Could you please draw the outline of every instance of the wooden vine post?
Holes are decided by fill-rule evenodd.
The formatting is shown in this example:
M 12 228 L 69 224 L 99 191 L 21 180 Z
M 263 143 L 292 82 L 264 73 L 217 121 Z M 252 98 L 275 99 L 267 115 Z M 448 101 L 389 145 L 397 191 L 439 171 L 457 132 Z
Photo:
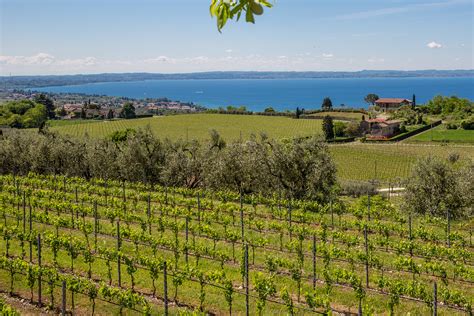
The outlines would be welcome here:
M 334 230 L 334 217 L 333 208 L 332 197 L 330 200 L 330 204 L 331 220 L 332 227 Z
M 147 201 L 147 210 L 148 226 L 149 234 L 151 234 L 151 193 L 149 190 Z
M 249 266 L 248 253 L 248 244 L 245 244 L 245 253 L 244 257 L 245 269 L 245 292 L 246 298 L 245 296 L 246 311 L 246 315 L 249 316 L 250 309 L 249 306 L 249 269 L 248 264 Z
M 413 238 L 412 237 L 412 215 L 410 211 L 409 216 L 409 232 L 410 248 L 410 257 L 414 256 L 413 255 L 413 248 L 411 244 Z
M 32 236 L 32 211 L 31 202 L 29 198 L 29 236 L 30 234 L 29 243 L 29 247 L 30 263 L 32 263 L 33 257 L 33 253 L 32 249 L 33 247 L 31 238 Z
M 27 192 L 23 191 L 23 234 L 27 233 L 26 232 L 26 193 Z
M 120 225 L 120 222 L 118 219 L 117 224 L 117 262 L 118 280 L 118 286 L 121 287 L 121 258 L 120 254 L 121 246 Z
M 98 219 L 97 206 L 97 202 L 98 201 L 94 200 L 94 244 L 96 252 L 97 250 L 97 243 L 98 225 Z
M 187 213 L 186 217 L 185 226 L 185 259 L 187 265 L 188 263 L 188 248 L 189 230 L 189 216 Z
M 40 268 L 38 272 L 38 306 L 41 307 L 42 305 L 42 290 L 41 271 L 41 236 L 42 235 L 38 234 L 37 239 L 37 248 L 38 254 L 37 252 L 38 258 L 38 267 Z
M 243 206 L 243 202 L 242 191 L 240 191 L 240 215 L 241 233 L 241 238 L 243 243 L 245 239 L 244 238 L 244 221 Z
M 369 288 L 369 259 L 368 244 L 368 240 L 367 225 L 365 225 L 364 228 L 364 234 L 365 246 L 365 250 L 366 258 L 365 263 L 366 281 L 366 287 Z
M 61 312 L 62 316 L 65 316 L 66 314 L 66 281 L 63 280 L 62 283 L 62 299 Z
M 105 204 L 107 207 L 108 203 L 108 185 L 107 178 L 104 183 L 104 187 L 105 199 Z
M 73 230 L 75 227 L 75 223 L 74 212 L 74 208 L 71 208 L 71 223 Z M 76 185 L 75 188 L 75 204 L 78 205 L 78 189 Z
M 125 184 L 125 180 L 123 180 L 122 183 L 122 188 L 123 202 L 126 202 L 126 197 Z
M 317 235 L 313 234 L 313 243 L 312 247 L 313 263 L 313 290 L 317 289 L 316 288 L 316 236 Z
M 370 197 L 370 193 L 369 191 L 367 195 L 368 197 L 368 202 L 367 207 L 368 212 L 367 214 L 368 220 L 370 223 L 371 217 L 370 218 L 371 205 Z
M 447 246 L 449 249 L 450 245 L 450 214 L 449 209 L 447 209 L 446 214 L 447 223 L 446 230 L 446 238 Z
M 292 213 L 291 200 L 289 200 L 288 203 L 288 216 L 289 230 L 290 242 L 292 239 Z
M 167 263 L 168 262 L 164 261 L 163 266 L 163 272 L 164 278 L 163 282 L 164 288 L 164 294 L 163 298 L 164 302 L 164 315 L 167 316 L 168 314 L 168 294 L 167 275 Z
M 201 225 L 201 212 L 200 195 L 198 191 L 197 196 L 197 215 L 199 231 L 200 231 Z
M 437 316 L 437 284 L 438 283 L 434 282 L 433 287 L 433 316 Z

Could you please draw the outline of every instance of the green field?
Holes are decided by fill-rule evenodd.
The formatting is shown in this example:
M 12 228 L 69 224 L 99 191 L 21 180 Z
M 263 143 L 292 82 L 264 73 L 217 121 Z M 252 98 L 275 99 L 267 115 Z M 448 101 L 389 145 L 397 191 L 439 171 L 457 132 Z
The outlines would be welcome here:
M 350 143 L 352 144 L 335 145 L 331 145 L 330 149 L 336 164 L 338 171 L 338 178 L 346 180 L 362 180 L 379 179 L 386 183 L 390 182 L 394 182 L 400 179 L 406 178 L 409 174 L 412 166 L 419 158 L 426 157 L 431 155 L 446 158 L 452 153 L 458 153 L 462 159 L 466 160 L 474 158 L 474 146 L 436 145 L 422 145 L 398 143 L 399 144 L 372 144 Z
M 321 134 L 321 120 L 299 120 L 283 117 L 210 114 L 194 114 L 192 115 L 184 115 L 168 116 L 129 120 L 105 121 L 80 121 L 52 121 L 51 130 L 63 134 L 81 137 L 87 133 L 90 137 L 105 137 L 115 131 L 127 128 L 142 128 L 149 126 L 156 136 L 174 139 L 194 139 L 203 140 L 208 139 L 210 129 L 216 129 L 227 140 L 235 140 L 240 138 L 240 132 L 243 139 L 248 138 L 251 133 L 257 134 L 261 131 L 265 131 L 271 137 L 278 138 Z M 339 145 L 330 145 L 330 150 L 335 160 L 339 178 L 345 180 L 363 180 L 378 179 L 386 183 L 407 177 L 413 164 L 417 159 L 431 155 L 439 156 L 445 158 L 452 152 L 459 153 L 462 159 L 474 158 L 474 146 L 436 145 L 431 146 L 401 143 L 393 144 L 369 144 L 351 143 Z M 468 132 L 472 134 L 472 131 L 455 130 L 455 133 Z M 419 136 L 429 135 L 430 131 Z M 443 130 L 441 132 L 452 132 Z
M 232 296 L 232 315 L 245 315 L 246 310 L 243 265 L 242 236 L 248 246 L 249 315 L 257 315 L 257 302 L 264 302 L 262 315 L 313 315 L 318 312 L 357 313 L 360 295 L 364 315 L 386 315 L 391 308 L 396 315 L 430 315 L 433 295 L 433 281 L 438 283 L 438 315 L 467 315 L 471 309 L 474 290 L 474 256 L 469 234 L 473 221 L 451 222 L 451 246 L 446 246 L 445 223 L 427 216 L 414 216 L 409 226 L 407 215 L 387 201 L 373 196 L 369 212 L 366 198 L 357 201 L 350 199 L 334 205 L 336 212 L 332 213 L 330 207 L 316 206 L 311 202 L 293 201 L 291 209 L 286 207 L 288 200 L 244 196 L 241 211 L 238 194 L 157 187 L 150 191 L 146 184 L 96 180 L 89 182 L 83 179 L 30 175 L 26 177 L 0 176 L 0 202 L 2 219 L 0 225 L 0 290 L 27 301 L 38 302 L 38 270 L 42 275 L 42 303 L 52 308 L 61 306 L 61 282 L 66 283 L 66 310 L 72 311 L 72 290 L 74 290 L 74 312 L 79 315 L 92 314 L 91 288 L 101 288 L 95 299 L 96 315 L 127 315 L 139 315 L 145 306 L 149 307 L 152 315 L 163 315 L 164 279 L 163 261 L 167 263 L 167 296 L 170 302 L 170 315 L 187 315 L 195 309 L 211 315 L 229 315 L 228 293 Z M 290 300 L 294 313 L 287 312 Z M 366 258 L 370 258 L 366 278 Z M 41 250 L 34 245 L 41 239 Z M 365 242 L 363 226 L 367 229 Z M 344 202 L 348 207 L 338 207 Z M 42 263 L 39 269 L 39 253 Z
M 474 130 L 467 130 L 461 129 L 451 130 L 447 129 L 442 125 L 441 125 L 433 129 L 414 136 L 406 140 L 406 142 L 416 143 L 433 142 L 465 143 L 474 144 Z
M 50 130 L 65 134 L 75 136 L 83 136 L 87 133 L 91 137 L 100 138 L 111 134 L 112 132 L 129 128 L 137 129 L 149 126 L 155 135 L 163 138 L 178 139 L 201 140 L 209 138 L 209 132 L 213 129 L 217 130 L 225 140 L 235 140 L 241 137 L 245 139 L 253 133 L 258 135 L 261 132 L 265 132 L 269 137 L 278 138 L 301 136 L 318 135 L 322 133 L 320 120 L 298 120 L 286 117 L 279 117 L 248 115 L 197 114 L 189 114 L 191 115 L 161 116 L 149 118 L 126 120 L 104 121 L 86 121 L 88 124 L 77 124 L 75 120 L 68 124 L 67 123 L 57 124 L 54 120 Z

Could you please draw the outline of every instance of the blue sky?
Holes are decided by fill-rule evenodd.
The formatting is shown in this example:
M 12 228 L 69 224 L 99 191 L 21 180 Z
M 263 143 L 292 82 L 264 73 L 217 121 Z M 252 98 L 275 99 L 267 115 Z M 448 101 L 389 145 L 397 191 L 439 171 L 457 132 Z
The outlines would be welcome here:
M 273 8 L 268 10 L 253 24 L 230 22 L 220 34 L 208 12 L 209 0 L 0 0 L 0 75 L 121 72 L 184 72 L 226 70 L 275 70 L 316 71 L 378 69 L 473 69 L 473 46 L 473 0 L 275 0 Z

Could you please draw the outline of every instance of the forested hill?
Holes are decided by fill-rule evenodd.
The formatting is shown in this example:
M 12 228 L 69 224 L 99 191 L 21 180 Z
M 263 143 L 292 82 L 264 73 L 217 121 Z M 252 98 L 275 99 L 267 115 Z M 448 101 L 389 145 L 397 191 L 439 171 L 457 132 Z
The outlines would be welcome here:
M 93 74 L 61 75 L 27 76 L 0 76 L 0 89 L 19 89 L 50 86 L 75 85 L 88 83 L 111 82 L 136 81 L 147 80 L 174 79 L 286 79 L 309 78 L 365 78 L 390 77 L 474 77 L 474 70 L 420 70 L 408 71 L 386 70 L 365 70 L 354 72 L 316 72 L 312 71 L 304 72 L 270 72 L 236 71 L 188 73 L 162 74 L 164 73 L 115 73 Z

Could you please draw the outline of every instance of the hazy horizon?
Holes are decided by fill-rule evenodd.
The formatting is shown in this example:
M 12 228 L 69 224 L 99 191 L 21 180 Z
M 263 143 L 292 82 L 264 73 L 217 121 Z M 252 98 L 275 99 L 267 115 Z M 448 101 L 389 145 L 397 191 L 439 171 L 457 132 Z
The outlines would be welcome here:
M 289 73 L 349 73 L 374 72 L 407 72 L 405 73 L 430 71 L 443 72 L 455 72 L 474 71 L 474 67 L 470 69 L 417 69 L 409 70 L 387 69 L 372 69 L 350 70 L 325 70 L 317 71 L 319 70 L 295 71 L 291 70 L 285 71 L 271 70 L 267 71 L 263 70 L 232 70 L 230 71 L 222 70 L 209 71 L 177 72 L 104 72 L 74 73 L 48 74 L 27 74 L 17 75 L 13 73 L 9 74 L 0 74 L 0 78 L 17 77 L 25 77 L 58 76 L 78 76 L 101 75 L 110 75 L 133 74 L 168 75 L 200 74 L 213 73 Z

